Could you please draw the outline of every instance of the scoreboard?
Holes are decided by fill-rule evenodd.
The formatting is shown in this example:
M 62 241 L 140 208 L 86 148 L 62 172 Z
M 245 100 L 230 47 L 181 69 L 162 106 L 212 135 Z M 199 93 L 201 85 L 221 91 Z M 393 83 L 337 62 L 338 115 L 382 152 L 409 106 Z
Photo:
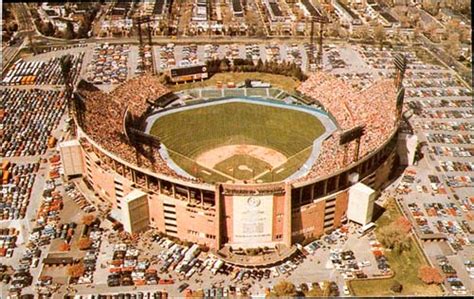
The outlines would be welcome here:
M 171 68 L 169 72 L 169 76 L 172 82 L 176 83 L 178 82 L 182 82 L 198 80 L 207 79 L 208 77 L 208 73 L 207 66 L 203 64 L 196 65 L 183 67 Z

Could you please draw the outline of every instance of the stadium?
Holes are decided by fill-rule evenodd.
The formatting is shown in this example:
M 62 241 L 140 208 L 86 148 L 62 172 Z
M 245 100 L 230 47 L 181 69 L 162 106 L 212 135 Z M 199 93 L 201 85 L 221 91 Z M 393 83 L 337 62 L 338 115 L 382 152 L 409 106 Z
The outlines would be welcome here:
M 156 77 L 148 74 L 127 81 L 108 94 L 83 81 L 78 84 L 73 103 L 78 139 L 60 145 L 66 177 L 82 176 L 102 201 L 110 207 L 110 216 L 123 224 L 125 232 L 136 233 L 152 228 L 173 237 L 207 246 L 216 251 L 230 247 L 236 248 L 277 247 L 291 248 L 297 243 L 305 243 L 339 226 L 350 217 L 347 208 L 358 201 L 370 201 L 389 179 L 397 162 L 396 145 L 404 92 L 402 82 L 406 64 L 404 57 L 397 55 L 395 79 L 381 78 L 362 90 L 326 72 L 313 73 L 295 90 L 284 90 L 268 86 L 256 88 L 245 86 L 230 88 L 212 86 L 173 92 Z M 369 207 L 364 215 L 372 214 Z

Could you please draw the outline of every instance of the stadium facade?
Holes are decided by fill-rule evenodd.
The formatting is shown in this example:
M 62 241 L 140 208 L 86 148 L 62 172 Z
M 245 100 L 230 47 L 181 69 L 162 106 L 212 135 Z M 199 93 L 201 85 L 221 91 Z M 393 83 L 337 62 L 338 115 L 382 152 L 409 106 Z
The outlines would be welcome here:
M 357 182 L 361 182 L 375 190 L 380 190 L 389 179 L 397 160 L 396 150 L 398 131 L 398 116 L 396 127 L 376 149 L 349 164 L 326 175 L 310 179 L 258 184 L 240 184 L 220 183 L 212 184 L 189 180 L 163 173 L 151 167 L 144 167 L 137 163 L 132 163 L 106 146 L 92 134 L 78 120 L 77 133 L 81 155 L 76 158 L 82 161 L 83 177 L 90 185 L 100 199 L 111 206 L 111 216 L 121 222 L 127 231 L 134 233 L 153 228 L 168 235 L 200 244 L 204 244 L 213 249 L 219 249 L 227 245 L 244 248 L 282 244 L 288 246 L 321 236 L 324 232 L 341 226 L 346 219 L 350 187 Z M 397 76 L 395 84 L 398 90 L 403 89 L 401 82 L 406 62 L 397 67 Z

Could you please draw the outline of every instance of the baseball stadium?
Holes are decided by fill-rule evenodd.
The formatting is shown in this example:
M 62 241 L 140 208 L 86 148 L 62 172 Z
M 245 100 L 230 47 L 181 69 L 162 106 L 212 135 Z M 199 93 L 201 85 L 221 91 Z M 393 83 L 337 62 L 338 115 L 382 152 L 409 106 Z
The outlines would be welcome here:
M 204 245 L 216 251 L 231 247 L 237 248 L 276 247 L 289 248 L 308 242 L 339 226 L 350 217 L 348 210 L 352 202 L 371 200 L 390 178 L 397 163 L 396 145 L 404 93 L 402 82 L 406 64 L 404 57 L 396 56 L 394 78 L 379 78 L 366 87 L 359 88 L 331 74 L 321 71 L 313 73 L 294 90 L 258 83 L 257 87 L 247 84 L 233 86 L 211 85 L 174 91 L 157 76 L 147 74 L 128 80 L 109 93 L 105 93 L 86 81 L 81 81 L 76 88 L 73 106 L 78 139 L 60 145 L 66 177 L 82 176 L 102 202 L 109 207 L 110 217 L 121 223 L 127 232 L 136 233 L 153 228 L 169 236 Z M 358 185 L 364 185 L 362 194 Z

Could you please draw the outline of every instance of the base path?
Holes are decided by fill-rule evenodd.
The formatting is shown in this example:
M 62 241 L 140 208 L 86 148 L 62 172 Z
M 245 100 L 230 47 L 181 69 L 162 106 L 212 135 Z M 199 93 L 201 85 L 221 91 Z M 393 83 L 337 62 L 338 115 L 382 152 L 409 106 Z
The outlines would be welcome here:
M 235 155 L 247 155 L 256 158 L 265 162 L 269 164 L 273 167 L 276 167 L 287 161 L 287 157 L 281 153 L 273 149 L 265 147 L 253 145 L 248 145 L 242 144 L 240 145 L 230 145 L 218 147 L 200 154 L 196 159 L 196 162 L 208 168 L 213 169 L 215 165 Z

